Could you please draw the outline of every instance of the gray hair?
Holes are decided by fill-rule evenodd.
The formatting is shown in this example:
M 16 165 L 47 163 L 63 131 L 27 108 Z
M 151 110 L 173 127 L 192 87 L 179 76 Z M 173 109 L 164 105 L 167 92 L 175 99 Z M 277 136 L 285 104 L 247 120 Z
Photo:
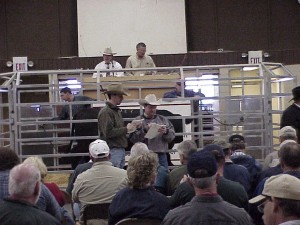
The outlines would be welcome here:
M 216 174 L 210 177 L 200 178 L 190 178 L 191 181 L 194 186 L 200 189 L 205 189 L 210 187 L 216 179 Z
M 184 157 L 188 159 L 191 154 L 197 151 L 197 146 L 195 142 L 191 140 L 185 140 L 183 141 L 178 145 L 177 150 L 179 154 L 184 156 Z
M 134 144 L 131 149 L 130 156 L 132 158 L 143 154 L 148 153 L 150 152 L 147 145 L 141 142 L 138 142 Z
M 32 164 L 20 164 L 16 166 L 10 171 L 9 180 L 9 194 L 11 195 L 15 195 L 19 197 L 29 197 L 33 195 L 35 190 L 36 183 L 39 182 L 40 184 L 41 177 L 40 172 L 36 166 Z
M 295 140 L 296 142 L 297 138 L 297 135 L 296 131 L 293 127 L 289 126 L 284 126 L 286 127 L 281 128 L 279 132 L 279 135 L 282 140 L 282 141 L 287 140 Z

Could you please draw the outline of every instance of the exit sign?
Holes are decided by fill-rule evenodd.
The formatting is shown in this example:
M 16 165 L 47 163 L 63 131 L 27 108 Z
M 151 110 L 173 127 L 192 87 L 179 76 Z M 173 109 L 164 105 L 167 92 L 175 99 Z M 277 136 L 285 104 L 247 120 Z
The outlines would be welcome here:
M 28 66 L 27 61 L 28 61 L 27 57 L 13 57 L 13 71 L 19 71 L 17 72 L 24 71 L 28 71 Z

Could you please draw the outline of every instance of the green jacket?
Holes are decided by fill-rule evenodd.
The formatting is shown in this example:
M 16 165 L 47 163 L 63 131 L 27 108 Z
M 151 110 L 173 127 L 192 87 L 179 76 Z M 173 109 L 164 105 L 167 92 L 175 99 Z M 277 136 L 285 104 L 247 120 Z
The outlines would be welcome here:
M 105 140 L 110 148 L 126 148 L 128 144 L 126 134 L 128 129 L 124 126 L 124 122 L 122 117 L 121 112 L 119 107 L 115 106 L 109 102 L 106 102 L 106 106 L 100 110 L 99 114 L 98 115 L 98 126 L 100 137 L 100 139 Z

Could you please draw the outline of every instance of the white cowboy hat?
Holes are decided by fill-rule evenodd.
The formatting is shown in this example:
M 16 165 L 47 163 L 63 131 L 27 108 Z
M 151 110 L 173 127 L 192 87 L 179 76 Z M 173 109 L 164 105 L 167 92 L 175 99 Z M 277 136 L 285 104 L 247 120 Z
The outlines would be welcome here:
M 109 47 L 110 48 L 105 48 L 104 52 L 103 50 L 103 55 L 114 55 L 117 53 L 113 53 L 112 49 Z
M 156 98 L 155 94 L 149 94 L 145 96 L 145 99 L 139 100 L 138 104 L 139 102 L 139 104 L 144 106 L 147 105 L 152 105 L 157 106 L 161 104 L 159 100 L 158 102 L 157 96 Z

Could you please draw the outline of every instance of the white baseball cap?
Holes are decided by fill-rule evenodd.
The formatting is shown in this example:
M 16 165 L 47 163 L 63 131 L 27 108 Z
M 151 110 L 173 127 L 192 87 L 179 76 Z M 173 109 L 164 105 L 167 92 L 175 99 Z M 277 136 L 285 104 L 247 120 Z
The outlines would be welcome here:
M 109 147 L 106 142 L 106 141 L 98 139 L 89 144 L 89 151 L 90 155 L 94 158 L 103 158 L 108 156 L 110 151 Z
M 266 180 L 262 194 L 255 197 L 249 200 L 249 203 L 253 204 L 259 202 L 263 201 L 267 196 L 279 198 L 295 200 L 300 201 L 300 190 L 299 188 L 300 184 L 300 180 L 296 177 L 286 174 L 281 174 L 279 175 L 270 177 L 270 178 Z

